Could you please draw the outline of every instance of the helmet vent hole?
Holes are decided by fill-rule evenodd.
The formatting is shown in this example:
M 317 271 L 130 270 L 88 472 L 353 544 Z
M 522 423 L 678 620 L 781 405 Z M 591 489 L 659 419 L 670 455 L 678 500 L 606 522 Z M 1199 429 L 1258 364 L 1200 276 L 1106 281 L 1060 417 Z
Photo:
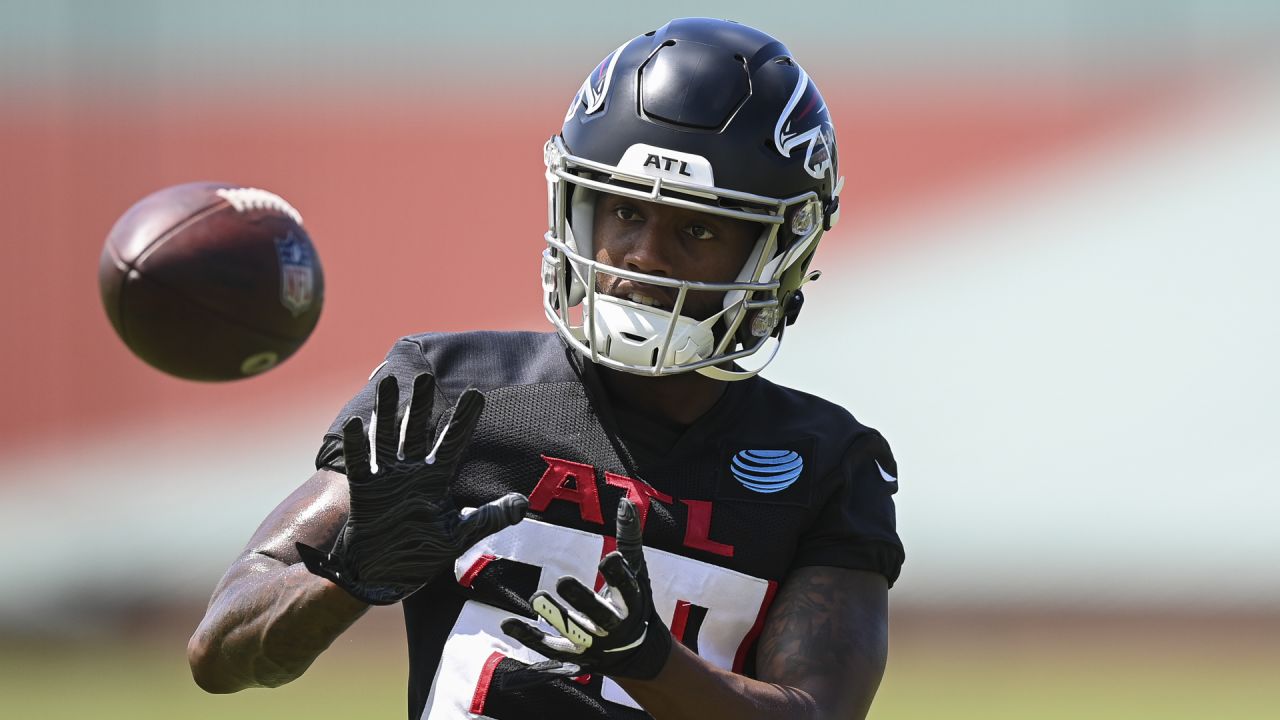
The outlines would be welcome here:
M 645 339 L 641 336 L 633 333 L 620 332 L 619 334 L 624 338 L 632 342 L 639 343 L 643 343 Z
M 791 57 L 783 56 L 776 59 L 775 62 L 777 64 L 792 66 L 795 64 Z
M 644 36 L 648 37 L 652 37 L 656 34 L 656 30 L 651 30 L 651 31 L 644 33 Z
M 655 366 L 658 364 L 658 349 L 654 348 L 652 352 L 651 357 L 650 363 Z

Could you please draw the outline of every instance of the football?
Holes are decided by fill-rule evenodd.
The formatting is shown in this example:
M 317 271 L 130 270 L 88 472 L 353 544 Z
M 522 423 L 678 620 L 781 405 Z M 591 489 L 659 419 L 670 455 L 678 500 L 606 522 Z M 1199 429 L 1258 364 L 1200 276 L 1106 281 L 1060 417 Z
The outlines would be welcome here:
M 118 219 L 107 238 L 99 264 L 99 284 L 104 308 L 117 334 L 135 355 L 161 371 L 182 378 L 205 381 L 225 381 L 257 375 L 278 365 L 297 351 L 315 328 L 323 305 L 324 281 L 320 261 L 297 211 L 281 197 L 261 189 L 211 182 L 195 182 L 164 188 L 140 200 Z

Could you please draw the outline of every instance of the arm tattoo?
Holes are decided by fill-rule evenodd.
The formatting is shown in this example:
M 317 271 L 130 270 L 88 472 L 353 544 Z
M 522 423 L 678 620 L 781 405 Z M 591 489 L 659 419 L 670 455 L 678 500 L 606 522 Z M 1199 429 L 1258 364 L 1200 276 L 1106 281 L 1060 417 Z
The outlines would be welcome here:
M 887 645 L 886 617 L 882 603 L 867 603 L 850 583 L 849 571 L 833 568 L 814 567 L 800 569 L 786 583 L 770 615 L 760 642 L 757 659 L 759 677 L 770 682 L 813 690 L 851 682 L 861 685 L 874 674 L 873 693 L 883 669 Z

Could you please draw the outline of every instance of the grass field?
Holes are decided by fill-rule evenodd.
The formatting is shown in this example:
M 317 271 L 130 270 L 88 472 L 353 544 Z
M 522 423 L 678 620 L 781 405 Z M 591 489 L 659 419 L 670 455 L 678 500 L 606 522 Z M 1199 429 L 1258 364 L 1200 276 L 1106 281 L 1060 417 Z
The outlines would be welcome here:
M 1131 626 L 1125 623 L 1020 626 L 987 622 L 923 622 L 913 627 L 910 618 L 899 618 L 889 669 L 871 717 L 880 720 L 949 718 L 953 720 L 1058 719 L 1263 720 L 1280 716 L 1280 640 L 1273 623 L 1224 631 L 1199 624 L 1177 632 L 1179 624 Z M 0 717 L 10 720 L 153 718 L 276 720 L 295 717 L 312 719 L 404 718 L 404 649 L 384 624 L 355 629 L 316 663 L 304 678 L 286 687 L 220 696 L 205 695 L 190 680 L 183 653 L 185 638 L 178 634 L 149 632 L 131 641 L 60 644 L 10 642 L 0 645 Z

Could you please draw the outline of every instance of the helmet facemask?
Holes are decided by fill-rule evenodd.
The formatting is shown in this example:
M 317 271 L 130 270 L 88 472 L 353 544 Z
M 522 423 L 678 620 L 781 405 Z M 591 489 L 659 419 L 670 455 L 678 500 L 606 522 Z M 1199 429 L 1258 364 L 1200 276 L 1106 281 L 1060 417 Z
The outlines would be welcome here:
M 815 192 L 781 200 L 707 185 L 679 182 L 571 156 L 558 136 L 548 141 L 544 155 L 547 166 L 549 225 L 543 257 L 544 312 L 567 342 L 594 362 L 610 368 L 643 375 L 664 376 L 694 371 L 721 380 L 745 379 L 759 372 L 773 357 L 782 334 L 785 303 L 808 278 L 804 270 L 823 229 L 822 206 Z M 595 206 L 601 192 L 759 223 L 761 228 L 754 247 L 734 280 L 723 283 L 700 282 L 635 272 L 597 262 L 592 235 Z M 675 290 L 673 309 L 656 308 L 597 291 L 600 274 Z M 724 296 L 720 310 L 701 320 L 682 313 L 691 292 L 717 292 Z M 722 367 L 768 348 L 758 368 L 734 370 Z

